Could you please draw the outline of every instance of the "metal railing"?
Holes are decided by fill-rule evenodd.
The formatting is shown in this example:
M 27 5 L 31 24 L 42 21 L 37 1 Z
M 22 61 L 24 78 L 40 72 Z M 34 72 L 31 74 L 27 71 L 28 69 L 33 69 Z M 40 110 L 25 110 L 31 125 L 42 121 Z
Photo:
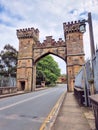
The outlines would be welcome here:
M 80 88 L 74 87 L 74 94 L 76 98 L 77 99 L 79 104 L 82 105 L 83 105 L 84 101 L 83 94 L 84 96 L 84 90 Z
M 94 114 L 95 118 L 95 122 L 96 130 L 98 130 L 98 94 L 94 94 L 96 95 L 92 95 L 89 97 L 92 105 L 92 107 Z

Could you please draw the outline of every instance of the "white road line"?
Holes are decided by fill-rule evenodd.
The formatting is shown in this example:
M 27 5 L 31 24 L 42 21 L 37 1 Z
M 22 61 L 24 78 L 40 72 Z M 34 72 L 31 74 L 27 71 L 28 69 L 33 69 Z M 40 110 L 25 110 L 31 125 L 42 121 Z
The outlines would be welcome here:
M 7 106 L 3 107 L 0 108 L 0 111 L 3 110 L 10 108 L 17 105 L 31 100 L 36 98 L 40 97 L 49 93 L 52 93 L 50 92 L 45 92 L 45 93 L 38 95 L 34 97 L 33 97 L 20 101 Z M 56 91 L 58 90 L 54 90 L 52 92 Z

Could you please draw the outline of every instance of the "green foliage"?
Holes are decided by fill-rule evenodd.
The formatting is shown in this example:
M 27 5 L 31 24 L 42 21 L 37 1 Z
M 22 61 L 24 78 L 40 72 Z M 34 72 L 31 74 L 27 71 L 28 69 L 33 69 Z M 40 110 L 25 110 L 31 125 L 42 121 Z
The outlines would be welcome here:
M 17 53 L 18 53 L 14 47 L 8 44 L 6 45 L 5 45 L 3 50 L 1 51 L 0 56 L 0 73 L 3 75 L 9 75 L 10 74 L 15 76 L 16 75 L 16 71 L 17 59 Z
M 45 57 L 38 62 L 37 63 L 37 81 L 41 81 L 40 82 L 44 80 L 46 81 L 46 84 L 51 84 L 55 83 L 57 79 L 60 75 L 60 70 L 57 63 L 53 58 L 53 57 L 49 55 Z

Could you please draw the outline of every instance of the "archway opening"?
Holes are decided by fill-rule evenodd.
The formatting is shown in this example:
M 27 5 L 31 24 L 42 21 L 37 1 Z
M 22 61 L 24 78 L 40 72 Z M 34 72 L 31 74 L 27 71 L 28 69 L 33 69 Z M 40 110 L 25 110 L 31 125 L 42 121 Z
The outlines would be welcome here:
M 22 91 L 26 90 L 25 89 L 25 81 L 20 81 L 20 86 Z
M 48 53 L 50 54 L 47 54 L 39 58 L 36 63 L 36 86 L 37 88 L 41 87 L 45 87 L 45 85 L 48 86 L 54 86 L 56 84 L 67 84 L 67 80 L 66 69 L 66 64 L 64 60 L 55 55 Z M 42 64 L 43 62 L 43 66 Z

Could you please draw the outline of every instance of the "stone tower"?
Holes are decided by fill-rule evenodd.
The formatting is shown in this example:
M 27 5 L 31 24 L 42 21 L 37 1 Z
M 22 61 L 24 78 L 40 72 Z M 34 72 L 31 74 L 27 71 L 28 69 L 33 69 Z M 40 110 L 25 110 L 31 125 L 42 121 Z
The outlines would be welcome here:
M 83 32 L 82 34 L 79 30 L 80 23 L 81 25 L 80 21 L 74 21 L 76 22 L 71 22 L 65 23 L 63 24 L 64 32 L 65 39 L 67 52 L 67 62 L 66 60 L 67 64 L 67 68 L 68 84 L 67 82 L 68 86 L 68 91 L 73 91 L 74 85 L 75 75 L 77 74 L 81 67 L 84 63 L 84 57 L 85 53 L 84 55 L 83 44 Z
M 36 66 L 33 62 L 33 50 L 32 50 L 34 45 L 39 38 L 39 30 L 37 29 L 31 28 L 27 28 L 29 29 L 23 29 L 17 30 L 17 36 L 19 40 L 19 49 L 18 58 L 17 73 L 17 84 L 18 90 L 30 91 L 34 90 L 35 86 L 31 83 L 34 83 L 34 80 L 36 76 Z

